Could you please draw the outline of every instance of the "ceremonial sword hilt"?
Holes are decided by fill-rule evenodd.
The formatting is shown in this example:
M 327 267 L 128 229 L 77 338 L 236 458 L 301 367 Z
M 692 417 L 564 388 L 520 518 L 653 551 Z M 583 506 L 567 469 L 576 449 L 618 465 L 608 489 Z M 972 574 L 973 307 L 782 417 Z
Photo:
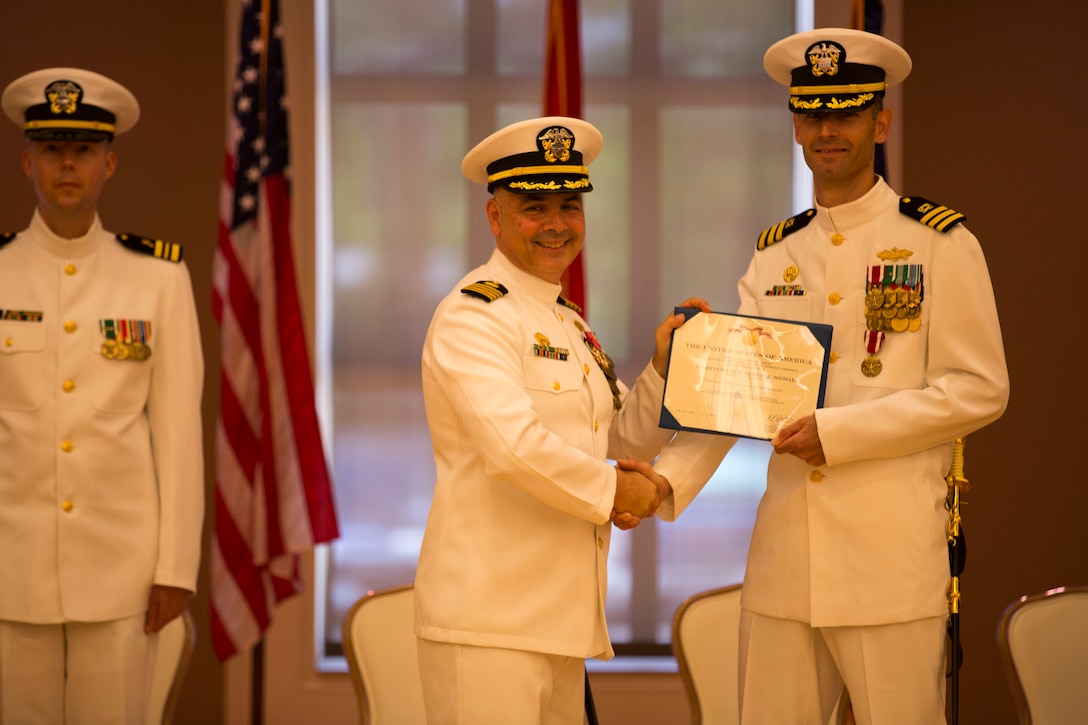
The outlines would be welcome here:
M 957 568 L 962 568 L 964 551 L 960 551 L 956 557 L 952 553 L 960 543 L 961 516 L 960 512 L 961 494 L 970 490 L 970 484 L 963 472 L 964 448 L 965 440 L 963 436 L 955 439 L 952 459 L 946 481 L 949 490 L 946 500 L 946 506 L 950 512 L 946 531 L 950 554 L 950 564 L 953 568 L 948 597 L 949 610 L 951 614 L 958 614 L 960 605 L 959 572 Z

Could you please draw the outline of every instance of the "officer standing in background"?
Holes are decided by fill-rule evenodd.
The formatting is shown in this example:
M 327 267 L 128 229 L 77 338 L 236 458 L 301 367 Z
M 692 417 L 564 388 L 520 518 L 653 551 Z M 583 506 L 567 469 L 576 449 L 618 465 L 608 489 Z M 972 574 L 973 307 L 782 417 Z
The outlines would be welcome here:
M 4 723 L 144 723 L 157 631 L 184 611 L 197 585 L 203 515 L 203 465 L 201 415 L 203 357 L 190 277 L 177 244 L 104 231 L 97 210 L 99 196 L 118 166 L 112 138 L 132 128 L 139 116 L 138 102 L 126 88 L 99 74 L 77 68 L 49 68 L 13 80 L 0 99 L 3 111 L 28 137 L 21 164 L 39 199 L 27 230 L 0 237 L 0 461 L 0 650 L 0 720 Z
M 879 35 L 832 27 L 795 34 L 769 47 L 763 62 L 772 78 L 788 88 L 795 138 L 812 173 L 816 206 L 767 229 L 759 238 L 750 266 L 739 284 L 740 314 L 833 325 L 833 337 L 824 407 L 785 426 L 773 441 L 765 493 L 757 511 L 743 586 L 739 668 L 742 723 L 826 723 L 845 683 L 858 725 L 930 725 L 944 721 L 947 594 L 950 578 L 946 534 L 946 479 L 955 440 L 996 420 L 1006 410 L 1009 384 L 993 290 L 979 241 L 963 225 L 963 214 L 917 196 L 898 196 L 874 170 L 875 145 L 887 139 L 893 113 L 882 105 L 885 89 L 906 78 L 912 64 L 905 50 Z M 654 465 L 674 489 L 658 511 L 663 518 L 676 518 L 714 471 L 734 439 L 682 434 Z

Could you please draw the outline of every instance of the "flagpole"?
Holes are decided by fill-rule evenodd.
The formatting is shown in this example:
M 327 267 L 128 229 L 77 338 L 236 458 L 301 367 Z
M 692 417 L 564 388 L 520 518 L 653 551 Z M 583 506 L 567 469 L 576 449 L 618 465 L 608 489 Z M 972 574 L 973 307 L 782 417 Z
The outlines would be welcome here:
M 547 27 L 545 41 L 545 61 L 543 91 L 543 115 L 582 118 L 582 78 L 580 52 L 580 25 L 578 0 L 549 0 L 547 7 Z M 585 287 L 585 250 L 583 249 L 563 273 L 561 278 L 563 296 L 580 307 L 584 317 L 588 318 L 588 302 Z
M 262 80 L 258 85 L 259 94 L 257 102 L 259 110 L 260 137 L 264 138 L 266 133 L 265 122 L 266 122 L 267 86 L 268 60 L 270 23 L 271 15 L 270 0 L 261 0 L 260 31 L 262 50 L 259 55 L 260 65 L 258 73 Z M 265 670 L 264 665 L 264 633 L 252 648 L 251 655 L 251 725 L 264 725 L 264 715 L 263 711 Z
M 251 681 L 251 725 L 263 725 L 264 721 L 263 711 L 264 689 L 264 639 L 263 637 L 253 646 L 251 657 L 252 666 Z

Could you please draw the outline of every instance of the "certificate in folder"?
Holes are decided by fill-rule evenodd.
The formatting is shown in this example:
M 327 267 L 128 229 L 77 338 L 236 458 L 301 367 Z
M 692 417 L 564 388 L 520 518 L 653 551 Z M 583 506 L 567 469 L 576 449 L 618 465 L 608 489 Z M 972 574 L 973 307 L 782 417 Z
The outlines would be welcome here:
M 783 426 L 813 412 L 823 405 L 833 327 L 827 325 L 677 308 L 688 320 L 672 334 L 660 423 L 661 427 L 771 440 Z

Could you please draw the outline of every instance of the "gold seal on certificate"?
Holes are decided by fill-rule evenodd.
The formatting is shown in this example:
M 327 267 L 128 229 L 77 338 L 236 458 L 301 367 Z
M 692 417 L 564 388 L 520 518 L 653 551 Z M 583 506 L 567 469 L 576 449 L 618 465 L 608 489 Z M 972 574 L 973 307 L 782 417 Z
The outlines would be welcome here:
M 689 319 L 673 332 L 661 416 L 661 427 L 740 436 L 769 440 L 785 425 L 813 412 L 823 404 L 832 328 L 826 325 L 685 309 L 676 309 Z

